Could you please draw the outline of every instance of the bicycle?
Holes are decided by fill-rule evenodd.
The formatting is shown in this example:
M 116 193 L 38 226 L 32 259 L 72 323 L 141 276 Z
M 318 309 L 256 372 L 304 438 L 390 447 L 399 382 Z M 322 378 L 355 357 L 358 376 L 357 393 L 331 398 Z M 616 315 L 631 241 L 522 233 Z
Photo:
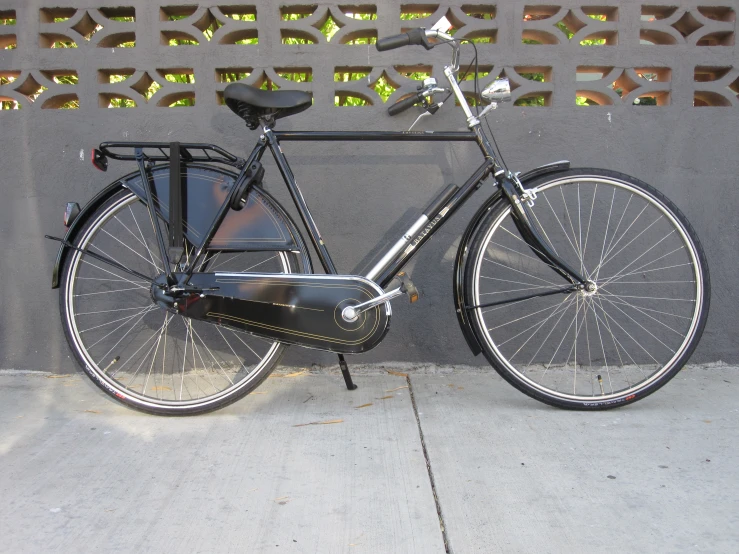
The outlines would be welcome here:
M 288 344 L 336 352 L 347 388 L 355 388 L 344 355 L 369 351 L 385 337 L 391 316 L 390 300 L 405 294 L 413 303 L 419 294 L 402 267 L 489 177 L 496 191 L 481 203 L 461 239 L 454 267 L 454 299 L 458 320 L 471 351 L 483 355 L 512 386 L 537 400 L 563 408 L 590 410 L 619 407 L 648 396 L 670 380 L 690 357 L 702 334 L 709 308 L 710 280 L 705 255 L 693 228 L 672 201 L 651 186 L 627 175 L 600 169 L 572 169 L 567 161 L 542 166 L 524 174 L 510 172 L 480 124 L 486 114 L 512 96 L 506 79 L 498 79 L 479 93 L 490 105 L 474 114 L 459 86 L 460 42 L 442 31 L 417 29 L 376 41 L 380 51 L 413 44 L 429 49 L 446 44 L 452 47 L 452 61 L 444 70 L 449 89 L 427 78 L 416 93 L 388 108 L 392 116 L 420 103 L 424 115 L 435 113 L 442 102 L 433 102 L 434 94 L 454 95 L 467 120 L 467 132 L 344 132 L 274 131 L 275 121 L 311 107 L 311 94 L 298 91 L 265 92 L 238 82 L 225 87 L 225 103 L 253 129 L 261 128 L 259 139 L 246 160 L 212 144 L 108 142 L 93 151 L 92 164 L 106 171 L 109 159 L 135 161 L 137 170 L 113 182 L 82 208 L 70 202 L 65 213 L 66 236 L 61 241 L 51 285 L 60 290 L 60 307 L 66 338 L 84 370 L 103 391 L 132 408 L 158 414 L 195 414 L 223 407 L 255 389 L 275 367 Z M 279 143 L 287 141 L 471 141 L 477 144 L 485 159 L 463 185 L 447 185 L 365 275 L 339 275 Z M 265 170 L 260 159 L 270 150 L 325 273 L 316 275 L 301 231 L 281 205 L 261 186 Z

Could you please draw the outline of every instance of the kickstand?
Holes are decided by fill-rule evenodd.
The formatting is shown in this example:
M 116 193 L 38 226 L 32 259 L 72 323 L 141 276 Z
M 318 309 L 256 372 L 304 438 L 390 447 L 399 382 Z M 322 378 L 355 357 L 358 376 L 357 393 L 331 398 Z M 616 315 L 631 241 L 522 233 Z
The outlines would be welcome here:
M 338 354 L 339 365 L 348 390 L 355 390 L 358 388 L 356 384 L 353 383 L 351 375 L 349 371 L 348 366 L 344 358 L 343 354 Z

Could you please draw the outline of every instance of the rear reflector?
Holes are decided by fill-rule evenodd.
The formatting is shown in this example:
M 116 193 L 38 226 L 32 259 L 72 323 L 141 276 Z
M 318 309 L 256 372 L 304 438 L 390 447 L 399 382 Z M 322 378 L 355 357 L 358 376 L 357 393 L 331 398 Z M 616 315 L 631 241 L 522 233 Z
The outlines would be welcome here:
M 93 149 L 91 152 L 91 163 L 98 169 L 103 172 L 107 171 L 108 166 L 108 162 L 107 158 L 101 151 L 97 149 Z

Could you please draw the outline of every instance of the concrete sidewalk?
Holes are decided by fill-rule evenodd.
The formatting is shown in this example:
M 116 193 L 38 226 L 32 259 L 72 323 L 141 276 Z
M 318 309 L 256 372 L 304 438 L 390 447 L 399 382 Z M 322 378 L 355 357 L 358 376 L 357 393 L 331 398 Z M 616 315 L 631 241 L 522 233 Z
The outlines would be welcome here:
M 304 553 L 631 552 L 739 552 L 739 403 L 735 396 L 739 367 L 688 368 L 657 394 L 624 409 L 595 413 L 567 412 L 544 406 L 515 391 L 490 370 L 429 370 L 412 373 L 409 379 L 372 368 L 357 375 L 358 391 L 345 391 L 339 374 L 284 373 L 271 377 L 254 394 L 219 412 L 190 418 L 164 418 L 137 413 L 108 399 L 81 375 L 61 376 L 7 372 L 0 375 L 0 552 L 297 552 Z

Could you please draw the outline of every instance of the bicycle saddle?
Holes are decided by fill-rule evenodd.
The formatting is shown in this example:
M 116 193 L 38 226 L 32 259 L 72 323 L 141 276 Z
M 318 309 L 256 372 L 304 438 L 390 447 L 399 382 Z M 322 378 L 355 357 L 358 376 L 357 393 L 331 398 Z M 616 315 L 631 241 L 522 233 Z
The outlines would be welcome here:
M 288 116 L 303 111 L 312 105 L 312 96 L 309 92 L 291 90 L 279 91 L 265 91 L 243 83 L 231 83 L 224 89 L 224 98 L 227 105 L 232 111 L 244 119 L 250 129 L 255 130 L 259 125 L 259 117 L 268 115 L 275 119 Z

